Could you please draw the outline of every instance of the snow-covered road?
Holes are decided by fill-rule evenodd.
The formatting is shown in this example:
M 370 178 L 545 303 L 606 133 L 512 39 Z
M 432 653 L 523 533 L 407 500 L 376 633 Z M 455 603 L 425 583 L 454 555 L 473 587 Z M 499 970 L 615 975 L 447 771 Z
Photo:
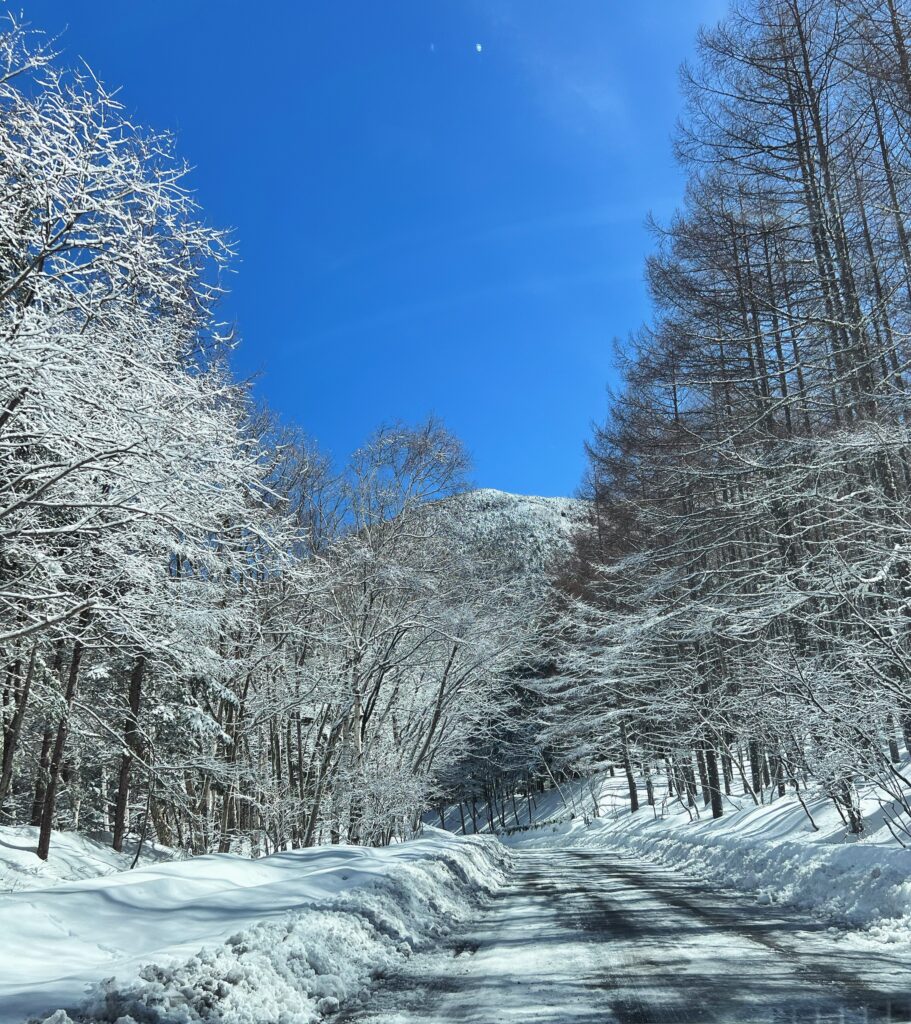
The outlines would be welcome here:
M 447 949 L 412 957 L 406 968 L 379 985 L 365 1010 L 343 1016 L 344 1021 L 377 1024 L 442 1024 L 453 1021 L 493 1024 L 520 1021 L 530 1024 L 645 1024 L 649 1022 L 725 1022 L 729 1024 L 814 1021 L 862 1022 L 911 1020 L 911 967 L 906 958 L 869 949 L 804 916 L 758 905 L 753 899 L 709 891 L 705 886 L 661 868 L 612 853 L 568 849 L 518 850 L 512 880 L 471 927 L 453 936 Z

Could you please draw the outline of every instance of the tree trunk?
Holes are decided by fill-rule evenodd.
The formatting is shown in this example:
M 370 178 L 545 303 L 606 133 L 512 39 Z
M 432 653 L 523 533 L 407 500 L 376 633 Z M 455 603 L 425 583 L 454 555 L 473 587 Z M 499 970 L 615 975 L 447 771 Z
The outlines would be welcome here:
M 138 715 L 140 707 L 142 683 L 146 662 L 145 658 L 141 655 L 136 658 L 130 675 L 128 701 L 129 708 L 124 725 L 124 748 L 122 754 L 116 803 L 112 846 L 117 852 L 122 852 L 127 819 L 131 768 L 135 756 L 139 755 Z
M 754 794 L 760 797 L 760 802 L 764 802 L 763 795 L 763 785 L 762 772 L 760 760 L 761 754 L 758 743 L 754 740 L 749 740 L 749 755 L 752 785 Z
M 633 772 L 628 750 L 628 739 L 627 730 L 625 722 L 621 719 L 619 727 L 623 765 L 626 776 L 628 787 L 631 813 L 635 813 L 639 808 L 639 801 L 635 778 Z
M 655 799 L 653 781 L 648 763 L 647 761 L 643 763 L 643 772 L 645 780 L 647 800 L 647 803 L 651 806 L 655 807 Z
M 701 748 L 697 746 L 695 752 L 696 762 L 700 780 L 704 806 L 708 807 L 711 803 L 712 799 L 705 759 Z
M 74 640 L 64 699 L 64 711 L 58 726 L 48 768 L 48 779 L 42 807 L 37 854 L 40 859 L 47 860 L 49 852 L 51 833 L 53 828 L 58 784 L 69 727 L 69 717 L 77 690 L 80 664 L 84 653 L 84 646 L 80 635 Z M 90 612 L 84 611 L 80 618 L 80 632 L 87 626 Z
M 716 753 L 714 748 L 709 742 L 705 742 L 703 749 L 710 800 L 713 818 L 720 818 L 723 814 L 723 804 Z
M 53 740 L 53 732 L 50 722 L 46 720 L 44 724 L 37 773 L 35 783 L 35 789 L 30 820 L 31 826 L 39 826 L 43 807 L 47 784 L 51 744 Z
M 37 644 L 32 650 L 24 679 L 19 681 L 14 712 L 4 731 L 4 741 L 2 765 L 0 772 L 0 807 L 1 809 L 10 788 L 13 775 L 14 757 L 20 737 L 31 684 L 34 674 L 37 652 Z M 17 668 L 14 677 L 18 678 L 21 671 L 21 662 L 17 662 Z

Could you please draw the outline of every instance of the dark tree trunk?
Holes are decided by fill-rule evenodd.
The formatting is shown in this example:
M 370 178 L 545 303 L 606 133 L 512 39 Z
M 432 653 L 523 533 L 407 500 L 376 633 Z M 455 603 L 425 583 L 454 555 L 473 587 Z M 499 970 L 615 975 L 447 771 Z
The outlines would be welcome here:
M 45 721 L 43 730 L 41 746 L 30 822 L 32 826 L 39 826 L 46 792 L 51 744 L 53 740 L 53 731 L 49 721 Z
M 708 787 L 713 818 L 720 818 L 723 814 L 723 803 L 719 775 L 717 756 L 713 746 L 706 741 L 703 749 Z
M 709 806 L 712 800 L 705 760 L 702 749 L 697 745 L 695 752 L 696 761 L 703 798 L 704 806 Z
M 0 809 L 5 801 L 12 782 L 15 753 L 19 743 L 32 680 L 34 675 L 37 652 L 37 645 L 32 650 L 25 676 L 20 680 L 21 661 L 16 661 L 16 671 L 12 674 L 13 688 L 16 693 L 14 712 L 4 731 L 4 741 L 2 765 L 0 772 Z
M 37 854 L 40 859 L 46 860 L 49 853 L 51 833 L 53 828 L 58 784 L 69 728 L 69 716 L 76 695 L 80 665 L 84 651 L 84 645 L 80 636 L 74 641 L 64 698 L 64 711 L 57 728 L 56 736 L 48 767 L 48 775 L 41 816 Z M 84 612 L 80 619 L 80 625 L 83 630 L 88 622 L 89 612 Z
M 655 799 L 653 782 L 649 766 L 647 762 L 643 762 L 643 770 L 646 788 L 647 802 L 650 806 L 655 806 Z
M 625 722 L 621 720 L 619 727 L 623 764 L 628 786 L 631 813 L 635 813 L 639 808 L 639 801 L 635 778 L 633 772 L 628 750 L 628 739 L 626 726 Z
M 729 743 L 733 737 L 728 736 L 721 750 L 722 772 L 723 776 L 725 796 L 733 796 L 733 763 L 729 748 Z
M 901 762 L 901 757 L 896 737 L 896 731 L 895 722 L 893 716 L 889 715 L 886 720 L 887 737 L 890 759 L 893 764 Z
M 761 764 L 760 760 L 761 754 L 758 743 L 754 740 L 749 741 L 749 755 L 753 792 L 761 798 L 763 791 L 763 785 Z
M 116 804 L 112 846 L 118 853 L 122 851 L 128 813 L 130 780 L 133 759 L 140 754 L 138 726 L 138 717 L 140 708 L 142 684 L 146 662 L 144 657 L 140 655 L 135 661 L 130 675 L 128 701 L 129 708 L 124 725 L 124 748 L 122 753 Z

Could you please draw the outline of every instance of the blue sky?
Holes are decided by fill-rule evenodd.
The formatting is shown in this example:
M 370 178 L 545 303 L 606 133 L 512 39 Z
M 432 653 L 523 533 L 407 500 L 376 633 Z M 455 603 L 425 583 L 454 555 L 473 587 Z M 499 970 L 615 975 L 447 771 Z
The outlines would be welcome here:
M 681 196 L 669 139 L 680 108 L 676 69 L 691 52 L 698 25 L 723 15 L 725 0 L 324 0 L 242 3 L 225 0 L 158 0 L 153 4 L 105 0 L 25 0 L 25 14 L 35 27 L 65 32 L 60 43 L 69 62 L 83 57 L 106 84 L 122 86 L 121 98 L 137 121 L 177 132 L 180 151 L 195 167 L 191 181 L 211 223 L 234 228 L 240 255 L 224 311 L 243 335 L 234 365 L 285 419 L 295 420 L 340 461 L 383 421 L 439 414 L 466 442 L 474 457 L 476 483 L 524 493 L 571 494 L 580 481 L 590 423 L 605 414 L 613 336 L 624 336 L 648 315 L 641 266 L 650 242 L 642 224 L 649 210 L 665 218 Z

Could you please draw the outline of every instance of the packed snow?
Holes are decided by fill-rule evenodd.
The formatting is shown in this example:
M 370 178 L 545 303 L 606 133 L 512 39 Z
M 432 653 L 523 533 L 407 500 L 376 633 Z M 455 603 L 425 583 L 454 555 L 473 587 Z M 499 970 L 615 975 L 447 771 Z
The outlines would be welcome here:
M 383 849 L 337 846 L 287 852 L 256 860 L 229 855 L 214 855 L 0 896 L 0 1023 L 15 1024 L 29 1018 L 55 1022 L 157 1020 L 242 1024 L 316 1021 L 349 1000 L 365 997 L 371 981 L 472 913 L 480 897 L 502 884 L 507 855 L 500 844 L 488 837 L 459 838 L 428 828 L 425 837 Z
M 859 840 L 850 840 L 832 804 L 818 798 L 809 807 L 820 830 L 814 833 L 797 801 L 784 799 L 761 806 L 746 803 L 717 821 L 708 816 L 693 822 L 678 805 L 657 818 L 646 804 L 635 816 L 615 801 L 607 788 L 602 817 L 587 824 L 577 819 L 557 829 L 572 836 L 573 845 L 618 847 L 726 886 L 754 892 L 759 902 L 786 904 L 813 912 L 840 926 L 865 930 L 871 939 L 911 944 L 911 851 L 899 847 L 884 827 Z
M 796 911 L 786 914 L 631 856 L 603 849 L 585 850 L 556 844 L 543 848 L 517 847 L 508 885 L 470 922 L 437 950 L 411 958 L 375 991 L 367 1007 L 345 1015 L 347 1024 L 435 1024 L 453 1020 L 468 1024 L 653 1024 L 708 1022 L 715 1024 L 779 1024 L 802 1021 L 848 1024 L 896 1024 L 910 1020 L 908 963 L 893 950 L 872 952 L 836 942 L 824 927 Z
M 724 819 L 692 819 L 657 786 L 657 803 L 629 814 L 623 778 L 570 782 L 516 804 L 500 837 L 513 852 L 489 835 L 459 837 L 426 825 L 424 838 L 382 849 L 338 845 L 279 854 L 258 860 L 215 854 L 0 896 L 0 1023 L 18 1024 L 27 1018 L 49 1024 L 163 1022 L 230 1024 L 305 1024 L 345 1010 L 346 1019 L 391 1022 L 461 1019 L 487 1022 L 492 1004 L 499 1020 L 626 1020 L 617 1006 L 637 1012 L 690 1008 L 696 978 L 718 1019 L 742 1022 L 745 1011 L 846 1010 L 845 1020 L 866 1020 L 868 1000 L 902 991 L 905 944 L 911 942 L 911 856 L 882 828 L 849 843 L 844 824 L 822 799 L 807 800 L 817 832 L 796 800 L 784 797 L 757 807 L 732 797 Z M 111 863 L 84 840 L 59 836 L 48 871 L 109 871 Z M 673 936 L 674 964 L 640 969 L 653 940 L 666 950 Z M 737 950 L 740 980 L 731 986 L 718 945 Z M 848 932 L 812 923 L 819 918 L 865 930 Z M 446 822 L 456 828 L 459 811 L 450 808 Z
M 838 927 L 860 930 L 868 940 L 911 945 L 911 850 L 901 847 L 884 823 L 883 810 L 872 786 L 862 793 L 862 805 L 869 828 L 863 839 L 851 836 L 831 801 L 819 795 L 804 797 L 818 831 L 814 830 L 798 800 L 790 795 L 756 806 L 749 797 L 727 797 L 724 817 L 715 820 L 699 805 L 700 817 L 693 819 L 680 802 L 669 799 L 659 779 L 655 778 L 656 806 L 646 804 L 643 780 L 639 779 L 641 808 L 630 814 L 625 777 L 572 781 L 518 804 L 519 820 L 510 812 L 501 823 L 494 814 L 503 841 L 517 846 L 598 848 L 624 853 L 683 870 L 693 876 L 752 894 L 759 903 L 788 905 L 812 913 Z M 445 817 L 447 827 L 458 833 L 461 829 L 458 808 L 450 808 Z M 478 821 L 488 819 L 483 809 Z

